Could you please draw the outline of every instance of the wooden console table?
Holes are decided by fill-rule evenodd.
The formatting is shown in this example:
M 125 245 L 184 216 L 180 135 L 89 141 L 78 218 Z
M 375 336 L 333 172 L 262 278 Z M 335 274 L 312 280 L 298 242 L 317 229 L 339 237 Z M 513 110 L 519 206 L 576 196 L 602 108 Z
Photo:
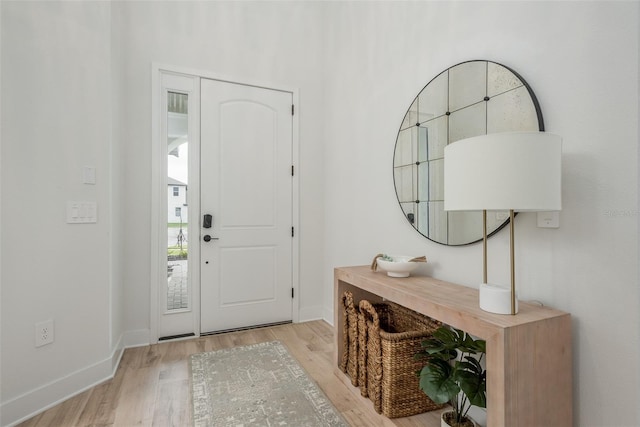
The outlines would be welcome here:
M 519 302 L 519 312 L 516 316 L 487 313 L 478 307 L 478 290 L 422 276 L 414 276 L 407 278 L 390 278 L 383 272 L 372 272 L 368 266 L 338 268 L 334 269 L 334 317 L 336 333 L 336 363 L 341 360 L 343 349 L 343 317 L 340 298 L 345 290 L 352 291 L 356 302 L 364 298 L 374 302 L 389 300 L 486 340 L 487 346 L 486 362 L 487 376 L 487 425 L 491 427 L 537 427 L 572 426 L 572 362 L 571 319 L 570 314 L 550 308 Z

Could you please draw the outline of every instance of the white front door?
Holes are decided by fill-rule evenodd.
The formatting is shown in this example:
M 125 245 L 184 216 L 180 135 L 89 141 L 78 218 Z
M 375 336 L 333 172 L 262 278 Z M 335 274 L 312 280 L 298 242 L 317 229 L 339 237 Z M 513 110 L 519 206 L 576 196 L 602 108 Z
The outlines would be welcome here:
M 200 165 L 201 184 L 200 275 L 201 333 L 205 333 L 292 320 L 293 255 L 292 246 L 292 93 L 207 79 L 201 79 L 201 142 Z M 211 216 L 211 226 L 207 228 L 206 214 Z

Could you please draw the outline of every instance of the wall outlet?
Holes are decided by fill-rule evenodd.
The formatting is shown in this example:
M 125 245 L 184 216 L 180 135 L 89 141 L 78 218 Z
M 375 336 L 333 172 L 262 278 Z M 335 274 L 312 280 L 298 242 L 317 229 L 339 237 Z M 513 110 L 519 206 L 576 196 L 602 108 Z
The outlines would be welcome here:
M 560 226 L 559 211 L 551 211 L 549 212 L 537 212 L 537 227 L 542 228 L 559 228 Z
M 54 325 L 53 320 L 49 320 L 35 324 L 35 347 L 40 347 L 49 344 L 53 343 L 54 339 Z

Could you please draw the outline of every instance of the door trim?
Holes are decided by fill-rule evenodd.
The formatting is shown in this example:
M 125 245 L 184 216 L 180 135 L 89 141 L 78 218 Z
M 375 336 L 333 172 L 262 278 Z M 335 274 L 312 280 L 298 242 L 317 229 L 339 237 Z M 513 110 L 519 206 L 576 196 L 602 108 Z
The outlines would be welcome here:
M 161 73 L 179 74 L 200 79 L 204 78 L 249 86 L 257 87 L 291 93 L 295 111 L 292 118 L 292 164 L 294 168 L 294 174 L 292 178 L 292 222 L 295 232 L 292 238 L 292 284 L 294 295 L 292 302 L 292 322 L 299 323 L 299 295 L 299 237 L 300 233 L 299 214 L 299 101 L 298 89 L 268 82 L 244 81 L 217 74 L 213 72 L 155 63 L 151 64 L 152 101 L 151 134 L 151 178 L 150 259 L 150 300 L 149 343 L 158 343 L 160 310 L 158 301 L 159 295 L 159 288 L 162 284 L 163 272 L 166 268 L 162 255 L 166 258 L 166 251 L 161 240 L 162 213 L 166 208 L 157 208 L 163 199 L 163 192 L 167 190 L 161 186 L 165 179 L 163 175 L 163 162 L 167 162 L 162 156 L 161 143 L 161 114 L 163 110 L 161 103 Z M 195 319 L 194 331 L 196 337 L 200 336 L 200 280 L 196 283 L 192 283 L 193 307 Z M 201 218 L 201 213 L 198 205 L 197 212 L 193 212 L 194 218 Z M 198 184 L 198 200 L 199 198 L 199 182 Z M 198 153 L 197 161 L 200 161 Z M 198 226 L 198 236 L 200 231 Z

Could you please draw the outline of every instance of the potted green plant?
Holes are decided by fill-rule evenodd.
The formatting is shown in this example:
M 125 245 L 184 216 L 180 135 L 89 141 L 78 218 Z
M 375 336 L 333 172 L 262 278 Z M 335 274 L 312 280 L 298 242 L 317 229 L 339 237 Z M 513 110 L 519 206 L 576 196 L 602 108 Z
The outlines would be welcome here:
M 474 421 L 469 418 L 468 413 L 471 406 L 486 408 L 486 371 L 481 364 L 482 360 L 486 353 L 486 341 L 475 339 L 463 331 L 443 326 L 434 332 L 433 337 L 422 342 L 422 348 L 415 358 L 426 360 L 426 365 L 420 370 L 420 388 L 430 399 L 439 404 L 449 403 L 453 410 L 442 414 L 443 424 L 453 427 L 472 427 L 476 425 Z

